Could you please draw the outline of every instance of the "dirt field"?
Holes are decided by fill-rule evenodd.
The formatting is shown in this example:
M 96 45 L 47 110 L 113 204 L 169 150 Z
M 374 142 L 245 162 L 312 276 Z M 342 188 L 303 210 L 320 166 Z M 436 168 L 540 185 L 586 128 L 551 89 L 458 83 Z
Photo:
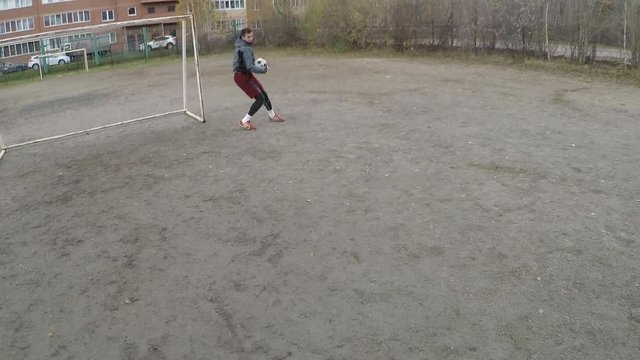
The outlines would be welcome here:
M 260 77 L 286 123 L 267 123 L 264 109 L 257 114 L 255 132 L 243 131 L 236 125 L 251 103 L 232 82 L 229 53 L 202 59 L 207 124 L 180 115 L 8 151 L 0 163 L 0 359 L 359 359 L 638 359 L 640 349 L 640 92 L 635 88 L 585 82 L 574 78 L 489 66 L 402 59 L 290 57 L 269 52 L 270 72 Z M 182 107 L 178 63 L 61 76 L 0 91 L 0 131 L 7 145 Z M 191 86 L 190 105 L 197 112 L 197 103 Z

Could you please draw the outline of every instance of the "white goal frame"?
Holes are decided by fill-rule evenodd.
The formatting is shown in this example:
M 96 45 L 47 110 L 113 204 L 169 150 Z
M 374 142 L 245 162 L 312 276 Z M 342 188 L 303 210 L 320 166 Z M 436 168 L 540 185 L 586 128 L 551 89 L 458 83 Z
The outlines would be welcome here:
M 83 48 L 81 49 L 77 49 L 73 50 L 65 51 L 65 53 L 74 52 L 79 52 L 83 53 L 83 58 L 85 70 L 87 72 L 89 72 L 87 56 L 86 50 L 87 49 Z M 40 80 L 43 80 L 43 72 L 42 67 L 43 63 L 41 59 L 43 59 L 56 56 L 56 54 L 52 54 L 48 55 L 40 55 L 39 58 L 38 68 L 39 72 Z
M 82 134 L 86 134 L 100 130 L 146 120 L 178 114 L 183 114 L 196 120 L 202 123 L 206 122 L 200 75 L 197 39 L 194 21 L 192 13 L 187 15 L 182 15 L 116 22 L 112 22 L 105 24 L 87 26 L 75 28 L 40 33 L 33 35 L 28 35 L 6 39 L 1 41 L 1 43 L 8 43 L 34 39 L 38 40 L 55 36 L 97 30 L 135 26 L 151 25 L 170 22 L 181 22 L 182 54 L 182 86 L 183 108 L 162 113 L 153 114 L 146 116 L 74 132 L 41 138 L 14 144 L 5 145 L 0 132 L 0 160 L 5 155 L 8 150 L 30 145 L 64 138 Z M 199 115 L 191 111 L 187 108 L 187 73 L 186 34 L 187 20 L 190 24 L 192 38 L 199 104 Z M 85 51 L 85 70 L 88 71 L 88 66 L 86 60 L 86 49 Z

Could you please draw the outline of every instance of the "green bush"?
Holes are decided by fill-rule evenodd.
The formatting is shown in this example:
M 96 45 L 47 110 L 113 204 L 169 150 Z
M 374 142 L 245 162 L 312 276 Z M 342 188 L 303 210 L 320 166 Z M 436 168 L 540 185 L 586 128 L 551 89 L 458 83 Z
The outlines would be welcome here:
M 367 47 L 370 18 L 369 20 L 370 9 L 367 1 L 361 0 L 312 0 L 308 2 L 306 11 L 302 19 L 302 29 L 304 38 L 308 44 L 319 47 L 328 48 L 333 48 L 337 50 L 362 49 Z

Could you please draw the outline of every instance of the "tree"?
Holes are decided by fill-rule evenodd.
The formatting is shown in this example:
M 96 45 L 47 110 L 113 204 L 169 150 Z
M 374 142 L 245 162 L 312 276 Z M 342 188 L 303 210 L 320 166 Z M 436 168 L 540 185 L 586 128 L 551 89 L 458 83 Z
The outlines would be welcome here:
M 302 39 L 300 35 L 300 18 L 295 5 L 288 1 L 279 0 L 277 1 L 271 1 L 263 2 L 260 8 L 260 14 L 262 26 L 262 30 L 265 42 L 275 46 L 288 45 L 297 45 L 301 43 Z
M 380 4 L 372 0 L 309 0 L 302 21 L 303 33 L 309 43 L 317 46 L 340 49 L 363 49 L 372 41 L 370 32 L 372 27 L 379 23 L 379 19 L 374 18 L 375 10 Z
M 266 0 L 270 5 L 263 8 L 274 13 L 267 15 L 268 23 L 264 26 L 265 35 L 272 44 L 285 45 L 308 44 L 321 47 L 344 49 L 359 49 L 374 45 L 392 45 L 400 51 L 427 45 L 433 48 L 471 49 L 475 52 L 485 50 L 506 50 L 516 55 L 547 57 L 563 55 L 575 62 L 595 61 L 596 45 L 616 46 L 627 49 L 631 54 L 631 64 L 637 66 L 640 61 L 640 0 L 305 0 L 306 7 L 287 7 L 291 0 Z
M 604 27 L 605 20 L 612 9 L 612 1 L 608 0 L 568 0 L 567 14 L 569 27 L 572 34 L 570 41 L 571 57 L 575 62 L 584 63 L 589 57 L 593 62 L 595 59 L 595 49 L 597 37 L 601 32 Z
M 631 53 L 631 61 L 637 69 L 640 65 L 640 0 L 629 0 L 627 7 L 627 15 L 628 37 L 629 46 Z
M 178 7 L 179 11 L 186 14 L 193 14 L 198 43 L 199 50 L 208 49 L 208 41 L 207 41 L 210 30 L 213 29 L 219 15 L 213 5 L 213 2 L 209 0 L 179 0 Z

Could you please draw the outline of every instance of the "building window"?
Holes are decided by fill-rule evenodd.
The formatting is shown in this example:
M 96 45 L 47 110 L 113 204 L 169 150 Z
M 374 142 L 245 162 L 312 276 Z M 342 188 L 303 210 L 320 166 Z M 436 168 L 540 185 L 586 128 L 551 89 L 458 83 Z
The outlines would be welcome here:
M 282 6 L 297 7 L 301 7 L 305 6 L 305 0 L 274 0 L 274 4 L 276 4 Z
M 244 9 L 246 8 L 245 4 L 245 0 L 213 0 L 214 6 L 215 9 L 220 10 L 231 10 Z
M 84 40 L 90 42 L 92 37 L 92 33 L 82 33 L 78 34 L 75 34 L 63 37 L 49 38 L 45 40 L 46 47 L 44 48 L 48 51 L 57 50 L 57 49 L 64 50 L 69 50 L 72 48 L 78 48 L 86 46 L 79 42 Z
M 155 12 L 155 7 L 148 7 L 148 14 L 154 14 Z
M 0 58 L 5 58 L 13 56 L 40 53 L 40 44 L 38 40 L 29 42 L 14 44 L 0 47 Z
M 0 23 L 0 34 L 4 34 L 6 33 L 26 31 L 34 29 L 34 23 L 33 18 L 26 18 L 1 22 Z
M 44 27 L 50 27 L 64 25 L 68 24 L 90 22 L 91 20 L 89 11 L 75 11 L 77 12 L 60 13 L 62 14 L 44 15 Z
M 129 7 L 128 10 L 128 15 L 131 16 L 136 16 L 137 14 L 136 7 Z
M 115 32 L 111 32 L 110 34 L 109 32 L 109 42 L 112 43 L 116 43 L 117 41 L 117 37 Z
M 6 10 L 10 9 L 28 7 L 32 6 L 32 0 L 0 0 L 0 10 Z
M 114 16 L 114 10 L 103 10 L 102 13 L 102 21 L 105 22 L 110 21 L 114 21 L 115 17 Z
M 240 18 L 238 19 L 226 19 L 218 20 L 216 24 L 216 29 L 226 31 L 238 31 L 246 27 L 247 27 L 247 19 L 245 18 Z
M 170 12 L 175 12 L 175 5 L 171 4 L 173 5 L 168 5 L 167 9 L 169 13 Z
M 62 39 L 60 38 L 52 38 L 50 39 L 49 40 L 49 44 L 47 50 L 49 50 L 60 49 L 61 47 Z

